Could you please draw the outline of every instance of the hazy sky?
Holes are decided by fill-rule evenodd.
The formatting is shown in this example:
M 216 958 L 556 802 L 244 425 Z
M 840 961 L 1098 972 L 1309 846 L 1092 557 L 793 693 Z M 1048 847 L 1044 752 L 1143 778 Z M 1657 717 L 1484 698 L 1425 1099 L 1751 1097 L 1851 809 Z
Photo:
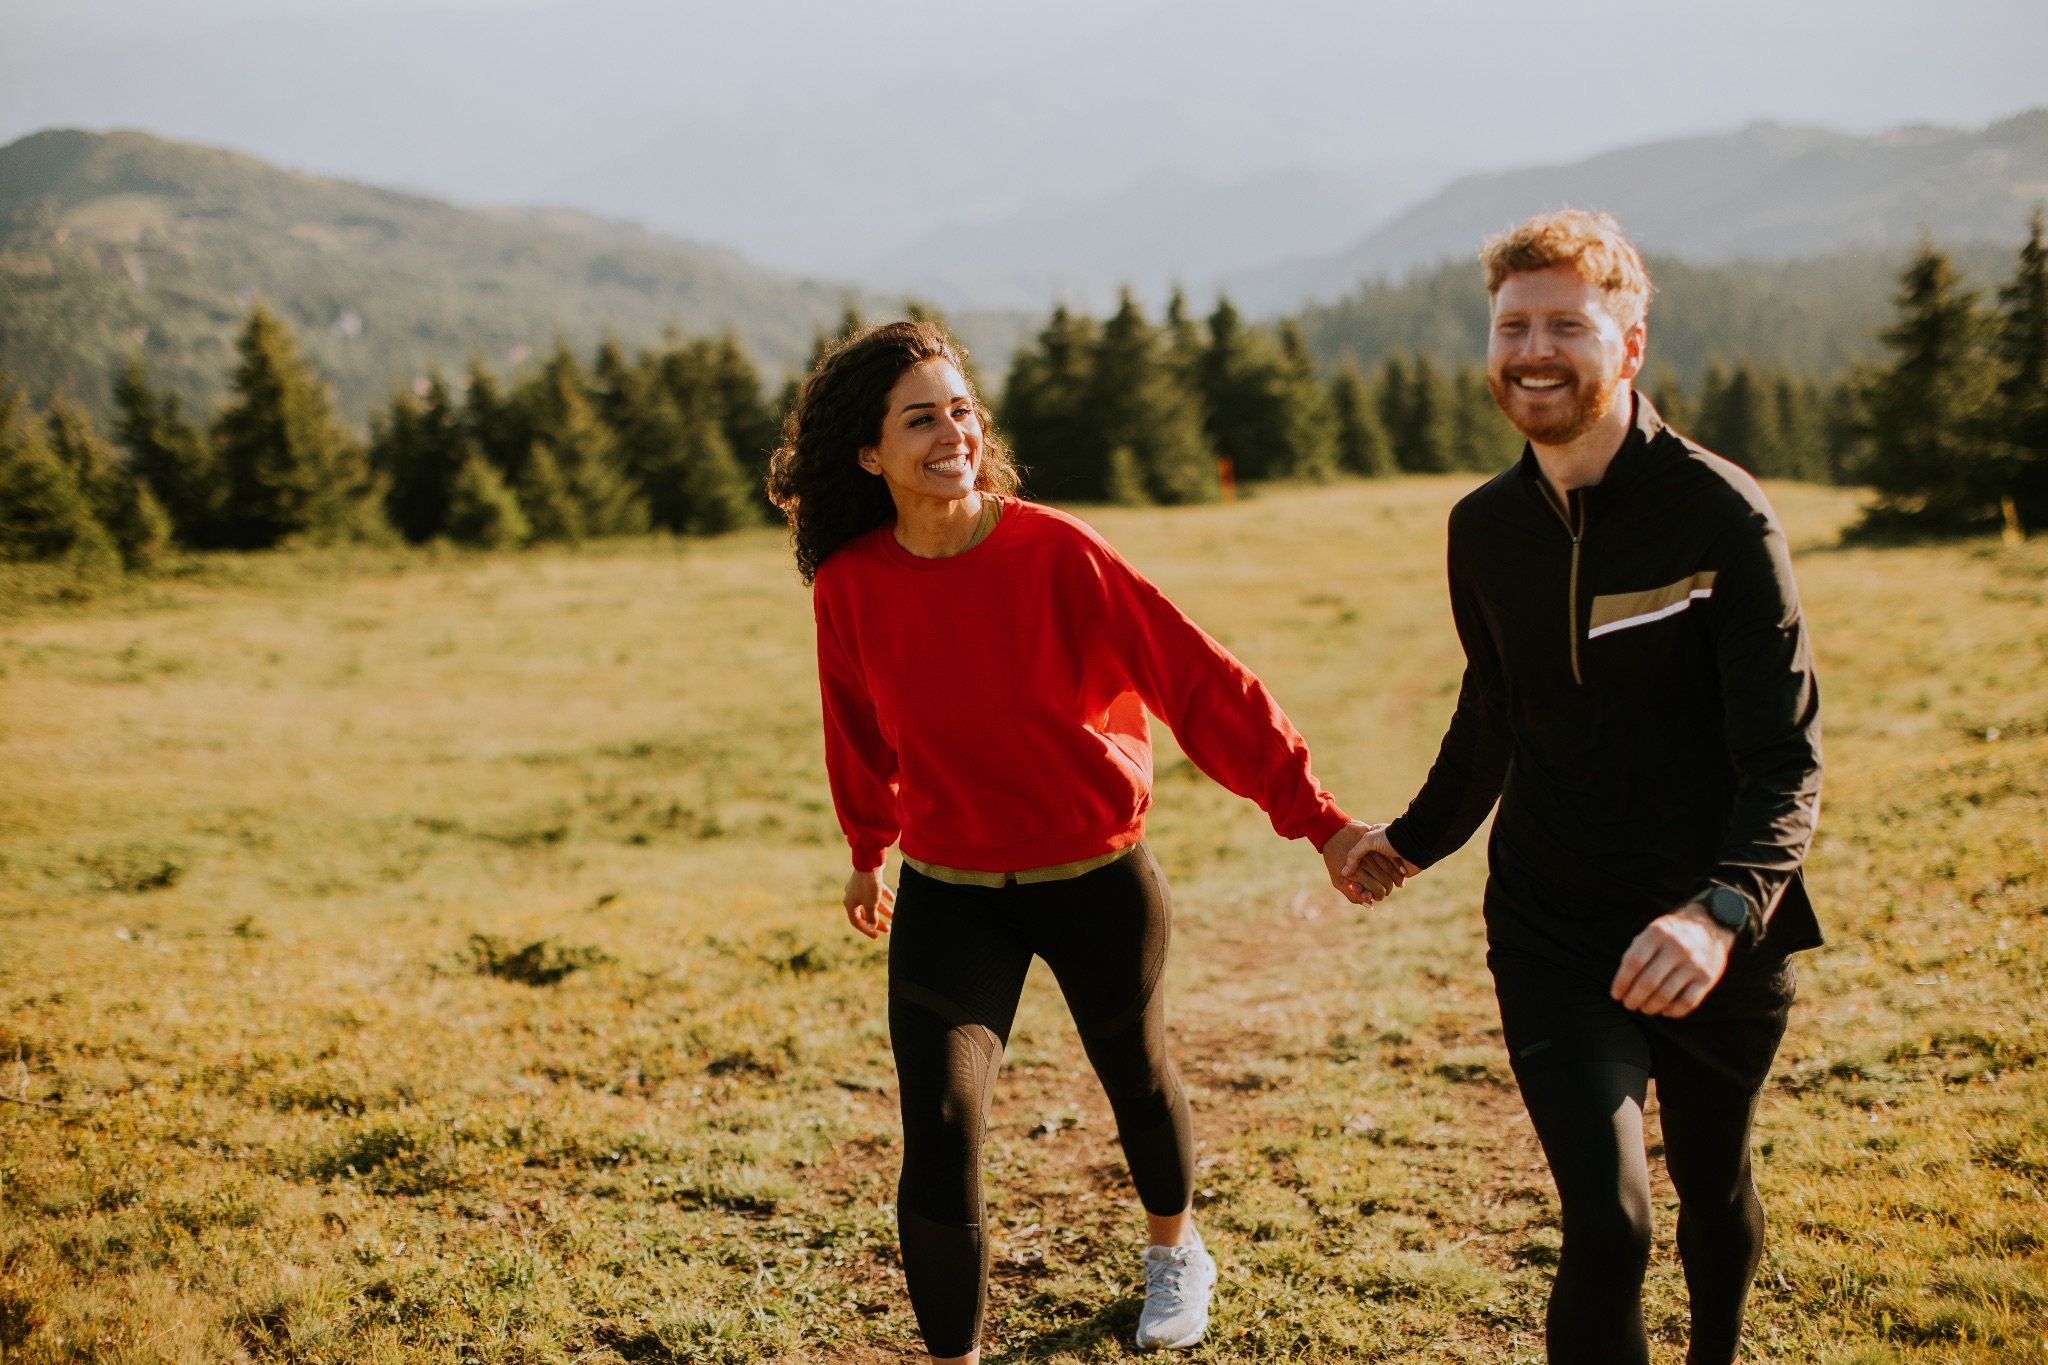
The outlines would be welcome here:
M 124 126 L 241 148 L 297 168 L 407 187 L 471 202 L 565 202 L 728 244 L 787 267 L 833 273 L 857 269 L 940 228 L 1118 192 L 1161 170 L 1225 185 L 1300 166 L 1385 180 L 1386 208 L 1460 172 L 1571 160 L 1628 143 L 1772 120 L 1870 132 L 1918 120 L 1971 126 L 2048 101 L 2048 2 L 2028 0 L 1724 0 L 1648 4 L 1643 0 L 1398 0 L 617 0 L 0 0 L 0 142 L 50 125 Z

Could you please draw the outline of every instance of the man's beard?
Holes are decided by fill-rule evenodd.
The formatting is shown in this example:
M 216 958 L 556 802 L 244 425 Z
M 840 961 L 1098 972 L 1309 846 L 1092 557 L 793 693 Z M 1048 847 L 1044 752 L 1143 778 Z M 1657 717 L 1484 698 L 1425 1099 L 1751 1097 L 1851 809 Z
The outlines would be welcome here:
M 1589 431 L 1609 414 L 1622 387 L 1620 380 L 1601 386 L 1590 386 L 1568 365 L 1534 366 L 1509 365 L 1498 378 L 1489 373 L 1489 387 L 1497 406 L 1528 440 L 1546 446 L 1566 445 Z M 1537 426 L 1528 425 L 1515 413 L 1514 400 L 1535 395 L 1516 386 L 1515 381 L 1521 378 L 1564 378 L 1572 402 L 1563 412 Z

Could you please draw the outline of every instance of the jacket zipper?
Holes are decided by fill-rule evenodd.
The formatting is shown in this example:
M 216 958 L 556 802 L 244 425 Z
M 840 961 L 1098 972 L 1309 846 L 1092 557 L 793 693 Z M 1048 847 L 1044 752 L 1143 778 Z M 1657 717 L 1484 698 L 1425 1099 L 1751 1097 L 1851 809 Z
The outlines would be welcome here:
M 1570 537 L 1571 549 L 1568 602 L 1568 640 L 1570 660 L 1575 684 L 1584 686 L 1578 649 L 1577 598 L 1581 545 L 1584 532 L 1585 517 L 1583 496 L 1578 502 L 1576 527 L 1566 510 L 1570 505 L 1569 494 L 1565 495 L 1566 507 L 1560 507 L 1547 485 L 1543 487 L 1544 500 L 1559 517 Z

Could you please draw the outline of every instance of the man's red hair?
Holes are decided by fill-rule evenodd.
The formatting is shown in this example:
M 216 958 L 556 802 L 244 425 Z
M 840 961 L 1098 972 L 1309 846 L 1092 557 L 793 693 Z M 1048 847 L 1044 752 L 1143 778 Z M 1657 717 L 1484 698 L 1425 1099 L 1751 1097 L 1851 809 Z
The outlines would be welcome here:
M 1479 254 L 1490 296 L 1496 295 L 1509 275 L 1570 264 L 1586 282 L 1602 290 L 1617 321 L 1626 332 L 1645 318 L 1654 287 L 1640 255 L 1611 214 L 1566 209 L 1533 217 L 1514 228 L 1487 238 Z

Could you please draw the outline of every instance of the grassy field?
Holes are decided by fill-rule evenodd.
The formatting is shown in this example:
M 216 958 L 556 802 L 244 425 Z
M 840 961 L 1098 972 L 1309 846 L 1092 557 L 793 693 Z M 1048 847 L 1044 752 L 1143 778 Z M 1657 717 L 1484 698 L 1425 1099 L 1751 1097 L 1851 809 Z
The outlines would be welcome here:
M 0 1091 L 0 1361 L 892 1360 L 916 1342 L 892 1246 L 896 1126 L 878 950 L 850 934 L 836 907 L 845 864 L 823 783 L 807 601 L 775 535 L 509 555 L 224 560 L 96 604 L 18 609 L 0 622 Z M 1802 961 L 1802 1000 L 1759 1120 L 1760 1178 L 1774 1226 L 1751 1317 L 1756 1360 L 2048 1362 L 2048 811 L 2048 546 L 1841 550 L 1849 494 L 1782 487 L 1827 696 L 1828 800 L 1811 873 L 1832 942 Z M 1541 1311 L 1558 1244 L 1555 1199 L 1506 1069 L 1481 953 L 1476 846 L 1370 912 L 1339 902 L 1313 857 L 1192 770 L 1165 744 L 1152 838 L 1175 883 L 1179 928 L 1170 1007 L 1201 1141 L 1199 1217 L 1226 1275 L 1203 1360 L 1539 1360 Z M 1408 480 L 1268 494 L 1237 507 L 1093 514 L 1105 533 L 1266 678 L 1315 745 L 1320 774 L 1355 812 L 1390 817 L 1419 783 L 1453 699 L 1459 660 L 1440 581 L 1442 522 L 1464 481 Z M 1130 1356 L 1140 1224 L 1109 1124 L 1056 995 L 1041 974 L 1027 995 L 990 1139 L 992 1217 L 999 1223 L 991 1360 L 1108 1361 Z M 1662 1175 L 1650 1318 L 1662 1362 L 1681 1356 L 1684 1301 Z

